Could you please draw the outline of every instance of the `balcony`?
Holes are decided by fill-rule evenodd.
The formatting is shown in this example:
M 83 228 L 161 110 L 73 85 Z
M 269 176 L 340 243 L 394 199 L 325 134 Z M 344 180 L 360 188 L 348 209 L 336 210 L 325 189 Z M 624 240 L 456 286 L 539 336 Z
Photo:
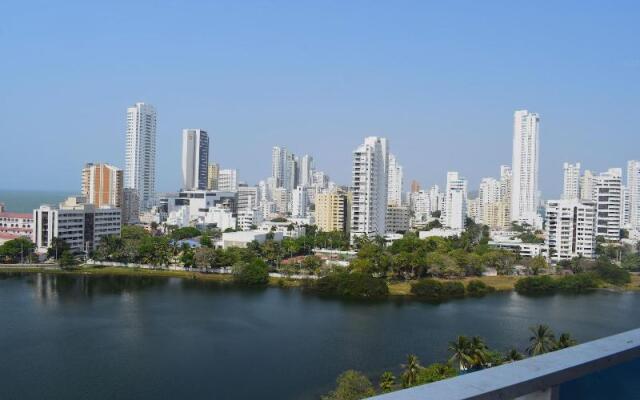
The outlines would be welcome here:
M 640 395 L 640 329 L 630 331 L 528 359 L 476 372 L 464 374 L 450 379 L 382 395 L 370 398 L 377 400 L 487 400 L 491 399 L 542 400 L 555 400 L 638 399 Z

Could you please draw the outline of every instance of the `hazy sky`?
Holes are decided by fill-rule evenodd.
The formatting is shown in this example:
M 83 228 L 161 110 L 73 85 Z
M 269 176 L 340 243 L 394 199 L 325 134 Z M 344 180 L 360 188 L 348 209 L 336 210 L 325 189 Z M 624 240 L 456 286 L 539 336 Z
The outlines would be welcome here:
M 80 168 L 88 161 L 102 161 L 124 166 L 125 108 L 139 100 L 150 103 L 158 108 L 157 190 L 176 190 L 180 185 L 180 137 L 182 128 L 205 128 L 211 135 L 213 160 L 228 168 L 239 168 L 239 179 L 254 183 L 270 174 L 271 146 L 284 145 L 297 154 L 312 153 L 318 166 L 339 183 L 350 183 L 351 151 L 368 135 L 388 136 L 391 149 L 405 169 L 406 187 L 415 178 L 425 186 L 444 182 L 446 170 L 457 170 L 468 178 L 474 191 L 481 177 L 499 175 L 499 165 L 511 163 L 512 116 L 515 109 L 525 108 L 541 114 L 541 188 L 546 199 L 560 194 L 563 161 L 580 161 L 589 168 L 625 167 L 627 159 L 640 158 L 640 22 L 640 3 L 636 1 L 369 1 L 101 1 L 1 1 L 0 7 L 0 189 L 80 189 Z

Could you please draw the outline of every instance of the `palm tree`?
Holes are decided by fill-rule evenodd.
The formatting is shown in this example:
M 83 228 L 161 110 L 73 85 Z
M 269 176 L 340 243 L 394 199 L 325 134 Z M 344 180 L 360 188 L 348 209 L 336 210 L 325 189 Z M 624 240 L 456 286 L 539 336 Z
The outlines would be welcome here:
M 449 362 L 453 364 L 457 364 L 460 370 L 463 371 L 469 369 L 472 365 L 474 361 L 473 357 L 470 353 L 471 347 L 471 343 L 466 336 L 458 336 L 456 340 L 449 343 L 449 347 L 448 350 L 452 352 L 452 356 L 450 357 Z
M 489 353 L 487 345 L 484 342 L 482 338 L 478 336 L 475 336 L 471 338 L 469 349 L 469 354 L 473 361 L 471 367 L 484 367 L 488 364 L 490 354 Z
M 530 356 L 534 356 L 546 353 L 552 351 L 556 348 L 555 337 L 551 329 L 546 325 L 538 325 L 530 328 L 532 335 L 529 340 L 531 345 L 527 348 L 527 352 Z
M 562 349 L 567 348 L 573 346 L 577 344 L 577 342 L 574 338 L 573 339 L 569 333 L 562 333 L 558 339 L 556 345 L 556 349 Z
M 518 361 L 524 359 L 523 355 L 514 348 L 512 348 L 504 355 L 503 360 L 506 364 L 507 363 Z
M 387 371 L 381 375 L 379 383 L 380 390 L 384 393 L 387 393 L 393 391 L 395 384 L 396 377 L 391 372 Z
M 421 368 L 418 357 L 414 355 L 409 355 L 408 357 L 407 364 L 403 366 L 405 370 L 402 374 L 401 379 L 402 377 L 402 383 L 403 387 L 407 388 L 412 386 L 416 384 L 418 374 Z

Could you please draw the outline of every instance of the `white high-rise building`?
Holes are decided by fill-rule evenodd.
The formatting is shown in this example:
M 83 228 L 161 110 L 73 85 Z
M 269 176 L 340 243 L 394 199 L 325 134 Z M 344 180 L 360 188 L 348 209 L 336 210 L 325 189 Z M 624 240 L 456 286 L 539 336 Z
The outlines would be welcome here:
M 291 216 L 295 218 L 307 218 L 308 196 L 307 187 L 299 186 L 293 190 L 291 194 Z
M 388 144 L 386 138 L 374 137 L 366 137 L 363 144 L 358 147 L 353 153 L 352 183 L 353 189 L 353 194 L 351 218 L 351 237 L 366 236 L 372 237 L 377 235 L 384 236 L 386 229 L 385 223 L 388 193 L 387 189 L 388 171 Z
M 452 229 L 464 229 L 467 209 L 467 179 L 460 177 L 458 172 L 447 172 L 447 182 L 445 196 L 444 208 L 441 215 L 441 224 Z
M 274 146 L 272 150 L 272 177 L 276 179 L 276 186 L 278 187 L 282 186 L 285 179 L 285 167 L 287 151 L 285 147 Z
M 562 199 L 568 200 L 573 199 L 580 199 L 580 170 L 581 166 L 580 163 L 571 164 L 566 162 L 563 165 L 564 179 Z
M 207 189 L 208 185 L 209 138 L 206 131 L 199 129 L 184 129 L 182 133 L 182 175 L 183 189 L 188 190 L 202 190 Z
M 636 160 L 628 161 L 627 172 L 627 183 L 629 211 L 629 224 L 632 229 L 640 230 L 640 161 Z
M 590 170 L 585 170 L 583 175 L 580 179 L 580 199 L 582 200 L 589 201 L 594 200 L 593 196 L 594 192 L 595 181 L 595 177 Z
M 443 198 L 444 198 L 443 194 L 440 192 L 439 187 L 438 185 L 433 185 L 429 190 L 429 195 L 431 211 L 432 213 L 436 211 L 442 211 Z
M 539 115 L 525 110 L 518 110 L 514 114 L 513 150 L 512 167 L 511 221 L 526 222 L 534 226 L 537 216 L 539 150 Z
M 477 214 L 477 222 L 489 225 L 489 214 L 491 214 L 492 208 L 493 205 L 501 200 L 501 182 L 494 178 L 488 177 L 490 178 L 483 178 L 480 183 L 478 195 Z
M 621 220 L 622 188 L 622 170 L 619 168 L 611 168 L 606 172 L 602 173 L 595 177 L 593 199 L 596 204 L 596 236 L 601 236 L 610 241 L 618 241 L 620 238 Z
M 388 159 L 388 205 L 395 206 L 402 206 L 403 180 L 403 167 L 397 162 L 396 158 L 393 154 L 389 154 Z
M 224 192 L 230 192 L 237 191 L 238 186 L 237 181 L 237 169 L 219 169 L 218 186 L 218 190 Z
M 153 106 L 143 103 L 138 103 L 127 109 L 127 123 L 126 146 L 124 179 L 126 188 L 136 189 L 140 203 L 140 208 L 144 210 L 152 208 L 155 196 L 156 143 L 156 112 Z
M 565 200 L 552 200 L 547 202 L 546 213 L 546 243 L 549 249 L 550 259 L 557 261 L 568 260 L 580 256 L 588 258 L 594 258 L 596 245 L 594 232 L 596 219 L 596 211 L 593 202 L 582 202 L 577 199 L 567 199 Z
M 305 155 L 300 159 L 299 172 L 299 185 L 304 187 L 308 187 L 312 186 L 313 182 L 313 177 L 314 169 L 313 158 L 309 155 Z

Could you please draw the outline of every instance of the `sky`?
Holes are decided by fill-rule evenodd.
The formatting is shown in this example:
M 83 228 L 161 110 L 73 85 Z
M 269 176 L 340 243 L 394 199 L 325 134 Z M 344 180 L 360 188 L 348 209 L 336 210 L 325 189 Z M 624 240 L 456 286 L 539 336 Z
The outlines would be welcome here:
M 640 94 L 640 1 L 357 1 L 47 1 L 0 1 L 0 189 L 80 190 L 81 167 L 87 162 L 107 162 L 124 167 L 126 107 L 142 100 L 157 108 L 157 191 L 173 191 L 180 187 L 180 145 L 182 128 L 201 128 L 210 132 L 212 159 L 224 168 L 238 168 L 240 180 L 254 183 L 270 175 L 271 147 L 279 144 L 298 154 L 311 153 L 318 167 L 340 184 L 350 184 L 352 153 L 365 136 L 385 136 L 405 172 L 406 189 L 413 178 L 425 186 L 445 183 L 446 171 L 455 170 L 467 177 L 473 191 L 483 176 L 499 176 L 499 165 L 511 163 L 513 111 L 524 108 L 540 114 L 540 188 L 545 199 L 560 195 L 563 161 L 580 161 L 584 167 L 598 171 L 613 167 L 625 168 L 628 159 L 640 159 L 640 130 L 637 123 Z

